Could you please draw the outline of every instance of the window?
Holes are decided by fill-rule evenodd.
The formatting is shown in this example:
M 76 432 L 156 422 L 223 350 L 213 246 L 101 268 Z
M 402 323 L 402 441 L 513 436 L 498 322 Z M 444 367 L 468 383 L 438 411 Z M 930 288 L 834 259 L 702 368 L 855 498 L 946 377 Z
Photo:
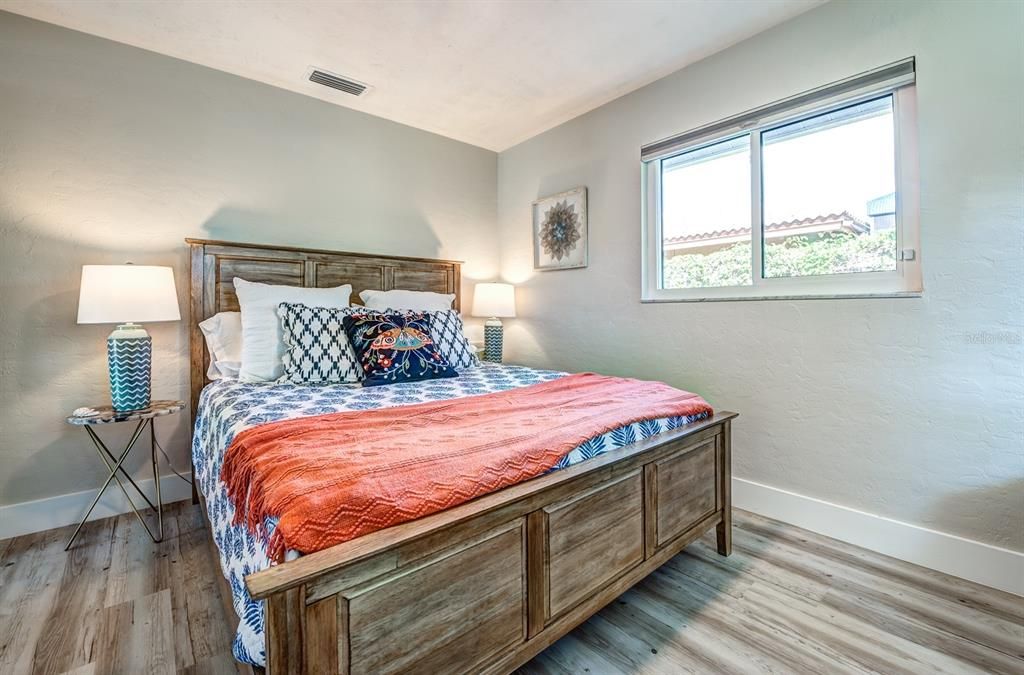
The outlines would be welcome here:
M 644 301 L 766 298 L 918 295 L 921 291 L 918 243 L 914 63 L 912 58 L 642 148 L 644 179 Z

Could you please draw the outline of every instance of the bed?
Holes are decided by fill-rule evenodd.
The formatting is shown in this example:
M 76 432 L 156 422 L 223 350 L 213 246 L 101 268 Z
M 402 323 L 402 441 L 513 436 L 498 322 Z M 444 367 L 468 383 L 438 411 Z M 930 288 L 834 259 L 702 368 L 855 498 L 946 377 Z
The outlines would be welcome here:
M 455 294 L 459 308 L 460 267 L 458 262 L 191 240 L 191 359 L 194 499 L 202 502 L 225 578 L 222 600 L 239 621 L 234 653 L 246 669 L 276 673 L 510 672 L 583 621 L 712 527 L 716 528 L 719 553 L 729 555 L 731 544 L 730 451 L 731 413 L 719 411 L 704 418 L 669 417 L 628 425 L 591 439 L 564 456 L 551 472 L 424 518 L 398 525 L 301 557 L 290 551 L 284 563 L 271 566 L 263 540 L 233 522 L 233 507 L 218 476 L 223 452 L 234 435 L 256 425 L 299 416 L 394 406 L 494 392 L 561 378 L 564 373 L 490 364 L 451 379 L 368 388 L 208 382 L 205 377 L 206 347 L 197 323 L 220 311 L 238 309 L 231 282 L 236 275 L 249 281 L 321 287 L 352 283 L 354 299 L 361 290 L 402 288 Z

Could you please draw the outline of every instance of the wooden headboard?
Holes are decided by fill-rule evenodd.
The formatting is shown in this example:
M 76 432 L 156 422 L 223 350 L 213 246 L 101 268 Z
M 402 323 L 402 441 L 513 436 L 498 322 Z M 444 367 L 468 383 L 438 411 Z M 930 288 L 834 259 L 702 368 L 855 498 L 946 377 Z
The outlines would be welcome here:
M 185 239 L 191 248 L 190 265 L 190 386 L 192 419 L 194 424 L 200 391 L 207 384 L 206 371 L 209 357 L 199 323 L 221 311 L 237 311 L 239 307 L 233 284 L 234 277 L 256 282 L 307 287 L 331 287 L 350 283 L 353 288 L 351 302 L 358 305 L 360 291 L 402 289 L 455 294 L 454 308 L 461 309 L 460 262 L 454 261 L 357 253 L 193 239 Z

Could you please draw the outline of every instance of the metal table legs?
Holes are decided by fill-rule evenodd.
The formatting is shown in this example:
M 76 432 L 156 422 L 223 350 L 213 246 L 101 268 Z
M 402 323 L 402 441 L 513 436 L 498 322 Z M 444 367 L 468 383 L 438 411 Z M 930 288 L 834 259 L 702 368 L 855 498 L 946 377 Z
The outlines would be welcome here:
M 102 460 L 110 472 L 64 549 L 69 549 L 112 480 L 117 483 L 139 521 L 154 542 L 162 542 L 164 535 L 161 494 L 153 418 L 140 420 L 124 450 L 117 457 L 109 450 L 90 425 L 84 427 Z M 151 459 L 155 489 L 156 505 L 151 501 L 122 466 L 132 449 L 148 426 L 151 446 Z M 143 518 L 118 474 L 125 478 L 149 507 L 157 513 L 159 534 L 155 535 Z

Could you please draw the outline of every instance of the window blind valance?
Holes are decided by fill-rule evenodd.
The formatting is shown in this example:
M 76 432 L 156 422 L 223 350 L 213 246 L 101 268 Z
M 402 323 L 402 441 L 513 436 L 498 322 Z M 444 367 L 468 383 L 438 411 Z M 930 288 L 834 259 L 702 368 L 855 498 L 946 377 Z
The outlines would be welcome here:
M 690 131 L 644 145 L 641 149 L 641 160 L 646 162 L 670 156 L 686 149 L 754 127 L 775 117 L 804 108 L 812 108 L 819 104 L 825 105 L 838 97 L 871 96 L 915 84 L 915 57 L 906 59 L 792 96 L 703 126 Z

